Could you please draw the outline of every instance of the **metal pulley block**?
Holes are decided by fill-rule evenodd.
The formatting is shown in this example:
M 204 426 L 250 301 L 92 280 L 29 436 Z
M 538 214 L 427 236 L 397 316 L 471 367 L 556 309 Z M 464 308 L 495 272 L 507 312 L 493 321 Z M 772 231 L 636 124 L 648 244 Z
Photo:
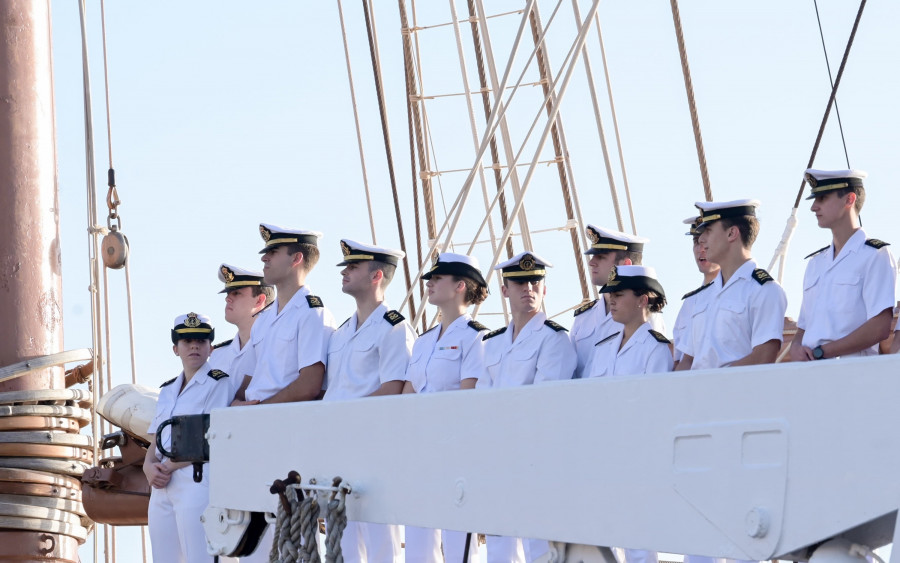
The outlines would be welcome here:
M 104 265 L 108 268 L 113 269 L 120 269 L 124 267 L 128 256 L 128 241 L 126 236 L 119 231 L 117 226 L 112 226 L 109 233 L 102 238 L 101 245 L 101 254 Z

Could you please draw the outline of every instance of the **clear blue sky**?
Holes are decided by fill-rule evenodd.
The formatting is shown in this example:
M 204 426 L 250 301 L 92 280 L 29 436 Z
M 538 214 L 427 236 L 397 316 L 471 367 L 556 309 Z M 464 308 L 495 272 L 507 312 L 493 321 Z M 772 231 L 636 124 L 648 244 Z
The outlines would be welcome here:
M 353 312 L 353 302 L 338 290 L 339 238 L 370 239 L 336 4 L 277 1 L 252 6 L 242 1 L 107 3 L 113 154 L 121 196 L 123 229 L 131 244 L 139 380 L 154 387 L 181 369 L 170 350 L 169 331 L 174 316 L 193 310 L 212 316 L 221 341 L 233 333 L 225 323 L 216 272 L 219 262 L 258 268 L 259 222 L 323 231 L 323 258 L 308 282 L 340 322 Z M 762 233 L 753 251 L 762 268 L 768 264 L 789 215 L 830 90 L 813 2 L 681 2 L 681 12 L 715 199 L 760 198 Z M 671 328 L 683 294 L 699 284 L 682 222 L 703 192 L 668 2 L 607 2 L 599 7 L 639 235 L 650 237 L 644 263 L 655 266 L 671 300 L 665 318 Z M 868 236 L 896 242 L 896 131 L 900 130 L 897 26 L 900 4 L 874 1 L 866 9 L 838 97 L 852 167 L 869 171 L 867 203 L 862 215 Z M 54 67 L 64 281 L 65 348 L 91 347 L 85 211 L 84 123 L 78 14 L 74 2 L 53 2 Z M 578 68 L 561 112 L 585 221 L 615 228 L 607 180 L 582 68 Z M 362 17 L 358 2 L 344 2 L 380 245 L 399 246 Z M 408 248 L 415 257 L 408 141 L 397 6 L 378 2 L 377 21 L 389 115 Z M 426 102 L 439 170 L 471 168 L 473 147 L 463 98 L 455 97 Z M 426 95 L 462 92 L 453 28 L 440 27 L 419 33 Z M 568 235 L 558 232 L 535 235 L 535 251 L 557 265 L 548 278 L 548 310 L 561 311 L 580 301 Z M 88 12 L 99 201 L 104 201 L 107 157 L 98 2 Z M 803 256 L 829 243 L 802 201 L 785 277 L 791 317 L 799 311 Z M 525 201 L 532 230 L 559 228 L 565 224 L 555 168 L 541 165 Z M 832 70 L 836 73 L 858 5 L 852 2 L 824 0 L 819 3 Z M 114 383 L 129 381 L 123 272 L 111 272 Z M 570 3 L 565 1 L 549 35 L 550 61 L 556 73 L 570 45 L 574 27 Z M 535 113 L 541 89 L 527 85 L 517 96 L 509 115 L 514 138 L 523 135 Z M 845 168 L 836 119 L 832 118 L 815 164 L 821 168 Z M 518 16 L 490 20 L 495 54 L 501 74 Z M 418 2 L 417 15 L 420 26 L 450 22 L 447 2 Z M 481 194 L 476 185 L 456 242 L 468 241 L 480 216 Z M 587 39 L 603 107 L 607 107 L 596 34 Z M 457 173 L 439 177 L 448 208 L 466 175 Z M 519 9 L 525 2 L 486 2 L 490 14 Z M 400 273 L 388 298 L 396 307 L 403 296 Z M 546 23 L 556 3 L 541 2 L 541 16 Z M 475 251 L 484 266 L 491 261 L 486 244 Z M 466 60 L 474 89 L 476 68 L 469 49 Z M 500 311 L 496 288 L 485 312 Z M 612 124 L 606 108 L 603 120 L 613 147 Z M 485 325 L 501 326 L 502 317 L 483 316 Z M 613 162 L 626 217 L 617 159 Z M 571 313 L 556 319 L 569 326 Z M 517 70 L 530 51 L 520 53 Z M 456 2 L 461 17 L 466 2 Z

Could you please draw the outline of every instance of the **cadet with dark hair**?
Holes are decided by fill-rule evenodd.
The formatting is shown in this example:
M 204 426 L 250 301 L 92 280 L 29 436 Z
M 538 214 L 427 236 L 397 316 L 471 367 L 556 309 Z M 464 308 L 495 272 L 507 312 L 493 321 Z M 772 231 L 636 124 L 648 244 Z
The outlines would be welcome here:
M 218 275 L 219 280 L 224 283 L 224 289 L 218 293 L 225 293 L 225 320 L 236 327 L 238 331 L 233 338 L 215 345 L 209 361 L 212 366 L 230 374 L 249 374 L 253 372 L 256 364 L 256 357 L 250 341 L 252 327 L 258 313 L 274 301 L 274 288 L 264 283 L 262 273 L 241 268 L 222 263 L 219 268 Z M 228 401 L 232 400 L 243 383 L 243 378 L 235 375 L 229 378 L 234 391 Z
M 400 259 L 405 255 L 402 251 L 363 244 L 344 238 L 341 242 L 343 260 L 337 265 L 342 267 L 342 291 L 356 299 L 356 312 L 335 331 L 329 341 L 325 401 L 335 401 L 401 393 L 416 332 L 398 311 L 389 309 L 385 302 L 385 291 Z M 401 556 L 401 534 L 399 526 L 361 522 L 348 521 L 341 540 L 344 561 L 377 563 L 399 561 Z
M 793 361 L 817 360 L 842 356 L 866 356 L 879 354 L 879 342 L 889 337 L 893 306 L 895 302 L 896 264 L 885 242 L 868 238 L 860 225 L 859 216 L 865 197 L 863 182 L 865 172 L 853 170 L 827 171 L 808 169 L 805 177 L 811 188 L 812 209 L 820 228 L 830 229 L 832 236 L 832 243 L 809 255 L 803 283 L 803 298 L 797 323 L 798 329 L 791 346 L 790 356 Z
M 601 286 L 605 284 L 613 267 L 627 265 L 641 265 L 644 246 L 650 239 L 598 227 L 589 224 L 586 228 L 586 234 L 591 244 L 584 254 L 590 257 L 588 265 L 592 285 Z M 590 371 L 589 365 L 596 342 L 621 329 L 620 324 L 614 321 L 609 312 L 607 295 L 601 294 L 600 298 L 589 302 L 575 309 L 571 335 L 577 354 L 577 363 L 574 378 L 588 377 Z M 661 314 L 653 314 L 649 319 L 654 329 L 661 333 L 666 332 Z
M 163 562 L 212 563 L 213 559 L 206 551 L 207 543 L 201 517 L 209 502 L 209 466 L 204 464 L 201 483 L 194 482 L 191 462 L 175 463 L 158 450 L 154 439 L 148 449 L 143 466 L 143 470 L 152 488 L 148 513 L 148 520 L 153 560 Z M 174 416 L 208 414 L 212 409 L 227 406 L 232 392 L 228 373 L 211 367 L 208 362 L 214 337 L 214 330 L 208 317 L 193 312 L 176 318 L 171 334 L 174 354 L 181 360 L 183 370 L 178 376 L 162 384 L 154 418 L 147 431 L 155 438 L 161 424 Z M 171 449 L 171 430 L 166 426 L 158 440 L 164 450 Z
M 726 202 L 699 202 L 695 204 L 701 212 L 701 220 L 697 227 L 699 242 L 710 261 L 719 264 L 720 271 L 710 287 L 699 293 L 692 313 L 690 337 L 685 340 L 683 360 L 677 365 L 678 370 L 697 369 L 770 363 L 775 361 L 783 336 L 784 315 L 787 304 L 784 290 L 764 269 L 758 268 L 750 252 L 759 231 L 759 224 L 755 213 L 760 203 L 756 200 L 737 200 Z
M 276 287 L 277 293 L 273 305 L 261 312 L 251 331 L 251 340 L 256 358 L 256 365 L 247 385 L 237 395 L 234 405 L 307 401 L 319 398 L 324 378 L 328 342 L 335 325 L 334 319 L 319 297 L 312 295 L 306 281 L 308 275 L 318 260 L 319 254 L 317 243 L 322 234 L 314 231 L 287 229 L 273 225 L 261 224 L 259 230 L 265 244 L 262 253 L 264 283 Z

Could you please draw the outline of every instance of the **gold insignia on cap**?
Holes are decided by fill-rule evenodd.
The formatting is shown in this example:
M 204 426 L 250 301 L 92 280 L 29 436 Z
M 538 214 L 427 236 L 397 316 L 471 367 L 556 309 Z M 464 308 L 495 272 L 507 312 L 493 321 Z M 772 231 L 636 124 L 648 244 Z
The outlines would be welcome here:
M 271 232 L 269 229 L 262 225 L 260 225 L 259 229 L 262 237 L 264 241 L 268 242 L 270 240 L 271 236 Z
M 429 272 L 433 271 L 438 268 L 439 262 L 439 255 L 435 255 L 434 260 L 433 258 L 432 266 Z
M 607 285 L 613 285 L 617 277 L 617 270 L 616 266 L 613 266 L 609 273 L 607 281 Z
M 221 270 L 221 271 L 226 282 L 227 283 L 229 283 L 233 281 L 235 276 L 233 272 L 227 267 L 222 265 Z
M 519 266 L 522 271 L 530 271 L 534 269 L 536 264 L 534 258 L 531 254 L 526 254 L 519 262 Z
M 600 238 L 599 233 L 596 232 L 593 228 L 589 227 L 587 227 L 587 236 L 593 244 L 594 244 L 598 243 Z
M 199 326 L 201 322 L 196 313 L 191 312 L 187 316 L 186 320 L 184 321 L 184 325 L 189 328 L 195 328 Z
M 344 256 L 347 256 L 351 254 L 352 250 L 346 242 L 342 241 L 340 243 L 342 252 Z

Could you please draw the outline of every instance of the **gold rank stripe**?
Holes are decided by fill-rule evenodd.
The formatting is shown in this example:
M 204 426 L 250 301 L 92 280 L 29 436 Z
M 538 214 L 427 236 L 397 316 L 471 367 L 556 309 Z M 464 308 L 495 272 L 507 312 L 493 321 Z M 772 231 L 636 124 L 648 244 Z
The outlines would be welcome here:
M 175 329 L 175 332 L 179 334 L 194 333 L 210 333 L 212 329 L 198 328 L 187 328 L 183 329 Z
M 277 239 L 271 239 L 267 241 L 266 246 L 271 246 L 275 244 L 290 243 L 297 243 L 299 239 L 295 238 L 281 238 Z
M 374 256 L 367 254 L 349 254 L 344 256 L 344 260 L 374 260 Z
M 234 287 L 253 286 L 257 286 L 261 285 L 261 281 L 237 281 L 235 282 L 230 282 L 225 284 L 226 288 Z
M 849 183 L 843 182 L 845 183 L 832 184 L 814 188 L 812 188 L 811 193 L 815 194 L 824 191 L 828 191 L 837 189 L 841 189 L 849 186 Z
M 716 214 L 712 215 L 702 216 L 702 222 L 714 221 L 715 220 L 721 219 L 721 215 L 720 214 Z
M 541 269 L 539 270 L 522 271 L 504 272 L 501 276 L 507 278 L 512 277 L 529 277 L 542 276 L 546 274 L 546 270 Z
M 590 248 L 597 249 L 622 250 L 626 250 L 628 249 L 627 245 L 622 245 L 603 243 L 599 243 L 597 244 L 592 244 Z

